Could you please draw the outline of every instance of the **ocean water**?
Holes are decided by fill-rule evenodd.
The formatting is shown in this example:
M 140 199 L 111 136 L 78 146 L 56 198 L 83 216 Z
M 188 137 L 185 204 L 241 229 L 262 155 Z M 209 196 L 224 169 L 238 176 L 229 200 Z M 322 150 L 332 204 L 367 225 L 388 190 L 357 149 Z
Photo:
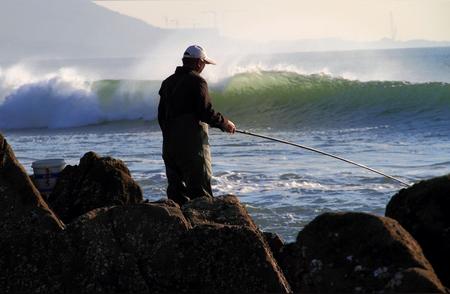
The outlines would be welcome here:
M 239 128 L 313 147 L 369 166 L 411 183 L 450 172 L 450 48 L 415 49 L 281 54 L 269 56 L 251 56 L 236 58 L 225 66 L 206 71 L 215 108 L 233 120 Z M 138 60 L 126 59 L 113 63 L 109 60 L 58 61 L 56 68 L 52 62 L 31 65 L 0 66 L 0 129 L 29 173 L 34 160 L 49 158 L 64 158 L 68 164 L 75 165 L 84 153 L 92 151 L 124 160 L 143 190 L 145 198 L 153 200 L 165 197 L 166 181 L 161 153 L 162 136 L 155 120 L 161 79 L 168 73 L 163 70 L 158 73 L 152 72 L 140 79 L 131 74 Z M 210 138 L 213 160 L 213 188 L 215 195 L 232 193 L 238 195 L 262 230 L 279 233 L 287 242 L 294 240 L 301 228 L 319 214 L 329 211 L 362 211 L 382 215 L 390 198 L 402 188 L 401 184 L 355 166 L 305 150 L 241 134 L 230 135 L 210 128 Z M 120 68 L 111 71 L 112 64 L 121 64 Z M 143 64 L 152 64 L 147 59 Z

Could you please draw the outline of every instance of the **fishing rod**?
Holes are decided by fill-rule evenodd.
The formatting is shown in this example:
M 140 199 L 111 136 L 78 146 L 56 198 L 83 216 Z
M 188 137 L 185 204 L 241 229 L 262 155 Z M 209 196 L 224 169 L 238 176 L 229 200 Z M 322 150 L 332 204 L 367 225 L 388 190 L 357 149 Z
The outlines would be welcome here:
M 237 133 L 239 133 L 256 137 L 262 138 L 273 141 L 294 146 L 297 147 L 315 152 L 324 155 L 343 161 L 357 166 L 368 170 L 398 182 L 408 187 L 412 185 L 399 179 L 372 168 L 366 166 L 350 160 L 331 154 L 314 148 L 298 144 L 283 140 L 263 135 L 254 133 L 244 130 L 236 130 Z

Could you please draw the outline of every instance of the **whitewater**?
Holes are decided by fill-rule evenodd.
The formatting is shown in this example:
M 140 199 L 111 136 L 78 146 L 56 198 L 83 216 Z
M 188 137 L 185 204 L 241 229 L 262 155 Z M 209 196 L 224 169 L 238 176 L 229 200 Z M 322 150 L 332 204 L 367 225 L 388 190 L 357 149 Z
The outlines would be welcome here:
M 376 51 L 327 52 L 250 56 L 224 63 L 229 67 L 212 69 L 206 76 L 215 108 L 233 120 L 241 128 L 317 148 L 380 170 L 409 182 L 449 173 L 450 125 L 450 48 L 429 48 Z M 63 158 L 73 166 L 85 152 L 92 151 L 124 160 L 141 186 L 147 199 L 155 200 L 165 196 L 165 183 L 164 165 L 161 158 L 161 134 L 156 121 L 159 88 L 163 77 L 136 71 L 136 61 L 118 60 L 129 65 L 112 70 L 109 61 L 91 63 L 85 61 L 67 62 L 67 66 L 50 69 L 51 61 L 31 66 L 23 64 L 0 66 L 0 129 L 29 173 L 34 160 L 49 158 Z M 383 177 L 336 160 L 292 147 L 238 134 L 228 135 L 216 130 L 210 130 L 213 161 L 213 191 L 215 195 L 231 193 L 238 195 L 262 229 L 278 233 L 286 240 L 293 240 L 300 229 L 315 216 L 326 211 L 363 211 L 382 215 L 388 201 L 402 186 Z M 129 72 L 139 72 L 139 78 Z

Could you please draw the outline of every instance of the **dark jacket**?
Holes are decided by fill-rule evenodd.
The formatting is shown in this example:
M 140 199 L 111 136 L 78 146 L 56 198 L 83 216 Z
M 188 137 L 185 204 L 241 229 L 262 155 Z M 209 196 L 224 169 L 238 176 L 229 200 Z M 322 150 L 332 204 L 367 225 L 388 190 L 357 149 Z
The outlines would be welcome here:
M 214 111 L 209 94 L 207 82 L 195 71 L 186 67 L 177 67 L 175 73 L 163 81 L 159 92 L 160 98 L 158 109 L 158 119 L 165 141 L 172 135 L 178 136 L 187 131 L 186 128 L 194 127 L 200 131 L 201 122 L 206 123 L 212 127 L 216 127 L 223 130 L 227 124 L 227 119 L 218 112 Z M 202 136 L 207 136 L 207 134 L 202 134 Z M 201 129 L 205 129 L 204 125 Z

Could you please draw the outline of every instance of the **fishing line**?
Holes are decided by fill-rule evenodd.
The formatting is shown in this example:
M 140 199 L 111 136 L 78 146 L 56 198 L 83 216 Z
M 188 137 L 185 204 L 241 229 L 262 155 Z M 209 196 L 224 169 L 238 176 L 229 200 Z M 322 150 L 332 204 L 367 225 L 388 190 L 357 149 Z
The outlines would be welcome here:
M 239 133 L 256 137 L 262 138 L 273 141 L 294 146 L 297 147 L 308 150 L 327 156 L 346 162 L 368 170 L 398 182 L 410 188 L 411 184 L 405 182 L 399 179 L 389 175 L 377 170 L 364 165 L 344 158 L 319 150 L 314 148 L 298 144 L 287 141 L 272 137 L 262 135 L 254 133 L 244 130 L 236 130 L 237 133 Z

